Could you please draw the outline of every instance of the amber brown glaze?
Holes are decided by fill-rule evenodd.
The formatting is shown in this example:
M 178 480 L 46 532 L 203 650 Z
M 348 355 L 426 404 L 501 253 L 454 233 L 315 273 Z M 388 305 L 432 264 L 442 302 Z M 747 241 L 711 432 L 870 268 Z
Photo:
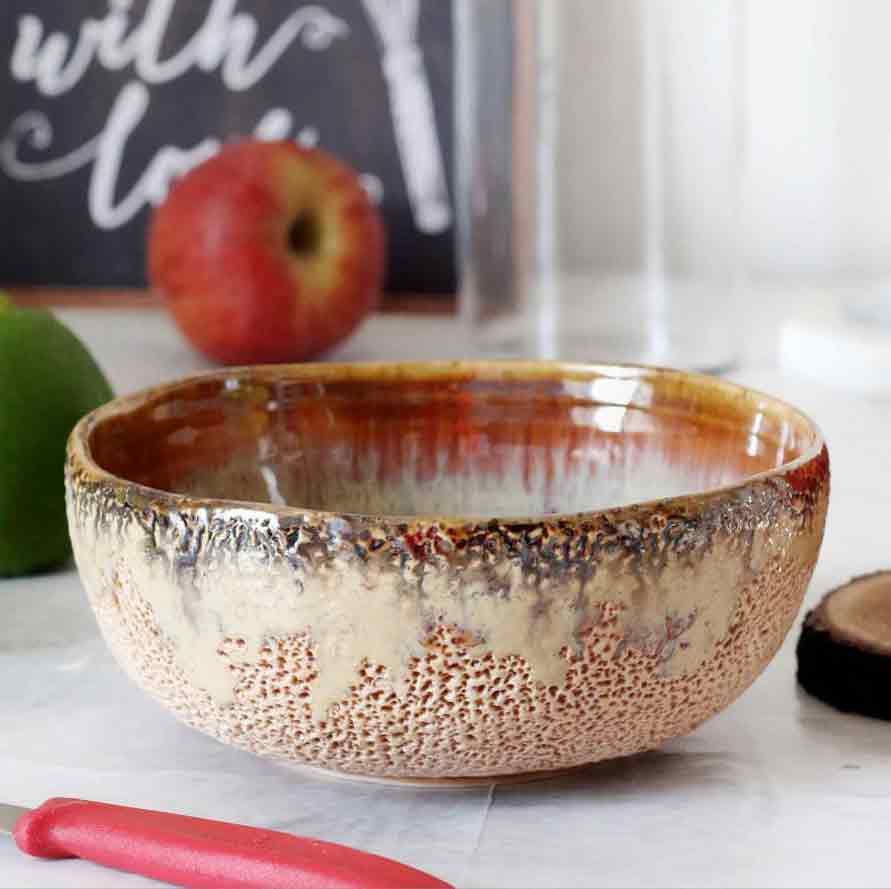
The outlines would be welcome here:
M 819 432 L 803 415 L 773 398 L 706 377 L 644 368 L 518 363 L 445 363 L 441 364 L 277 366 L 210 373 L 116 401 L 85 418 L 71 436 L 67 474 L 69 517 L 76 558 L 100 626 L 117 658 L 139 684 L 190 724 L 236 746 L 288 761 L 370 776 L 416 778 L 495 776 L 565 768 L 656 747 L 722 709 L 750 684 L 773 656 L 797 613 L 820 547 L 829 491 L 828 456 Z

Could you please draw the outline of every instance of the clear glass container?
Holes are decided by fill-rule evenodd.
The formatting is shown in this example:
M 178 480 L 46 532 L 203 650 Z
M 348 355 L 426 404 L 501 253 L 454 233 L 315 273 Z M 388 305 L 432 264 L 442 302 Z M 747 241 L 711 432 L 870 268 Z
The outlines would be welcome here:
M 455 0 L 456 53 L 457 193 L 459 209 L 460 307 L 476 350 L 483 355 L 639 362 L 708 370 L 727 368 L 735 358 L 734 315 L 738 310 L 742 100 L 738 2 L 725 0 Z

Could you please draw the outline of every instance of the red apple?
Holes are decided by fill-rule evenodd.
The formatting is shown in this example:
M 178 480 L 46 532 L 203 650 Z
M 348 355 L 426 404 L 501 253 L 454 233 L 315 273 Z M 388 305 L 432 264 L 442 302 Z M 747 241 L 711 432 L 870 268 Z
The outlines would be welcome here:
M 153 286 L 163 294 L 183 334 L 204 354 L 227 365 L 305 360 L 321 354 L 350 335 L 378 300 L 384 268 L 383 223 L 354 172 L 324 151 L 299 147 L 296 143 L 248 140 L 230 145 L 178 181 L 153 216 L 148 235 L 148 275 Z

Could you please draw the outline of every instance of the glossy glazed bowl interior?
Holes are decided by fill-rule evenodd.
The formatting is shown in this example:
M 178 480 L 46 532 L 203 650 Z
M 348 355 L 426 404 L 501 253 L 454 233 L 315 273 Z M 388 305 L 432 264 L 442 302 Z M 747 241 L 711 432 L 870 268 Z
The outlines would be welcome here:
M 781 467 L 823 447 L 817 432 L 802 416 L 769 400 L 720 383 L 665 371 L 649 375 L 632 368 L 598 372 L 495 366 L 489 372 L 443 365 L 416 377 L 395 369 L 342 368 L 300 369 L 282 380 L 279 368 L 214 375 L 171 388 L 92 430 L 91 447 L 96 464 L 123 480 L 196 498 L 227 499 L 352 514 L 505 518 L 575 513 L 706 491 Z
M 189 723 L 229 743 L 284 760 L 370 776 L 428 779 L 486 777 L 564 768 L 654 747 L 723 708 L 758 675 L 781 643 L 799 606 L 820 547 L 828 495 L 828 459 L 820 433 L 804 415 L 775 399 L 706 377 L 647 368 L 511 363 L 311 365 L 219 371 L 114 402 L 85 419 L 71 436 L 67 480 L 72 541 L 87 592 L 111 649 L 134 679 Z

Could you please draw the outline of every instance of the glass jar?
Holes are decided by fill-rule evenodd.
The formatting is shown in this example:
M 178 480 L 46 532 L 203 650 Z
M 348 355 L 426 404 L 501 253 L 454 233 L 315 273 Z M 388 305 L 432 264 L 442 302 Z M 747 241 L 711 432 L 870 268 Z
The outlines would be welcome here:
M 455 0 L 456 56 L 457 193 L 459 210 L 460 308 L 477 352 L 490 357 L 532 357 L 595 361 L 631 361 L 708 370 L 727 368 L 735 356 L 733 313 L 738 312 L 741 158 L 740 5 L 731 0 Z

